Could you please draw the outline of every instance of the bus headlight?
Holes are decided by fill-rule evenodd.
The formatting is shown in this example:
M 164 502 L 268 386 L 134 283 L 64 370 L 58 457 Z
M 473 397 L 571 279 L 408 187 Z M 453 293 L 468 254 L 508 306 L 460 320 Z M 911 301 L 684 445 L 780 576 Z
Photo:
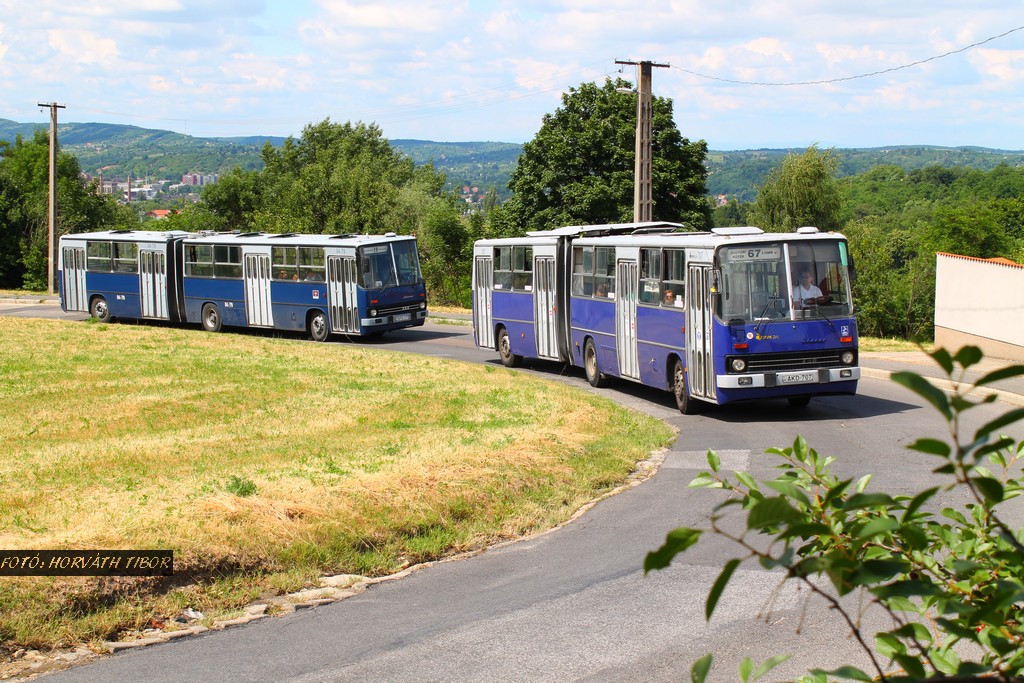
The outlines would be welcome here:
M 739 373 L 745 372 L 747 365 L 747 361 L 743 358 L 733 358 L 730 362 L 730 367 L 732 372 Z
M 841 362 L 845 365 L 853 365 L 855 359 L 855 355 L 852 351 L 846 350 L 841 355 Z
M 424 302 L 420 302 L 420 308 L 421 310 L 426 309 L 426 303 Z
M 369 317 L 373 318 L 377 317 L 377 310 L 372 308 L 369 311 Z

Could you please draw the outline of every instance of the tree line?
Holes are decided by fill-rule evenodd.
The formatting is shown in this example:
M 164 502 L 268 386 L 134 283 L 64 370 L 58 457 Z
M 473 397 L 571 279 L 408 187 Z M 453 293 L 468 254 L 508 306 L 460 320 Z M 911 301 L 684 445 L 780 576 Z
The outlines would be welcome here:
M 203 187 L 200 202 L 186 206 L 159 229 L 326 233 L 415 233 L 432 304 L 469 307 L 473 241 L 481 238 L 511 236 L 568 225 L 620 222 L 632 220 L 636 102 L 623 79 L 607 79 L 603 84 L 585 83 L 564 93 L 560 107 L 545 116 L 535 138 L 525 144 L 508 184 L 510 199 L 500 203 L 492 192 L 482 211 L 466 213 L 455 192 L 445 191 L 446 175 L 399 152 L 374 124 L 324 121 L 307 125 L 300 136 L 261 149 L 262 169 L 235 167 L 215 184 Z M 671 99 L 653 97 L 652 175 L 654 216 L 702 231 L 714 226 L 757 225 L 769 231 L 787 231 L 806 224 L 848 235 L 858 274 L 854 287 L 862 334 L 929 339 L 933 328 L 935 252 L 946 251 L 972 256 L 1024 258 L 1024 170 L 1003 165 L 989 171 L 933 166 L 911 171 L 888 165 L 840 179 L 838 155 L 813 146 L 801 154 L 791 153 L 769 172 L 751 203 L 735 199 L 716 207 L 707 193 L 708 148 L 704 140 L 689 141 L 675 126 Z M 48 143 L 46 131 L 37 131 L 32 138 L 0 143 L 0 287 L 42 289 L 46 286 Z M 76 157 L 62 152 L 58 158 L 58 233 L 144 227 L 137 211 L 97 192 L 83 177 Z

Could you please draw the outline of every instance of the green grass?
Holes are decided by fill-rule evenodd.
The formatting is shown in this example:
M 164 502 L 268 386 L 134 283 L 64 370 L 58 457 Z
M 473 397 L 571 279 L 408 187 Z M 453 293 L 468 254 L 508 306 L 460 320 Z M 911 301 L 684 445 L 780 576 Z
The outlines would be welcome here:
M 115 325 L 7 318 L 0 330 L 0 439 L 8 456 L 0 461 L 0 547 L 14 549 L 81 548 L 168 548 L 175 551 L 175 580 L 9 577 L 0 582 L 0 640 L 9 647 L 43 648 L 116 638 L 143 627 L 151 617 L 172 616 L 188 605 L 210 616 L 229 613 L 260 597 L 315 584 L 319 576 L 344 573 L 378 575 L 557 525 L 590 500 L 624 481 L 638 461 L 672 440 L 667 425 L 565 385 L 498 368 L 333 343 L 324 344 L 158 326 Z

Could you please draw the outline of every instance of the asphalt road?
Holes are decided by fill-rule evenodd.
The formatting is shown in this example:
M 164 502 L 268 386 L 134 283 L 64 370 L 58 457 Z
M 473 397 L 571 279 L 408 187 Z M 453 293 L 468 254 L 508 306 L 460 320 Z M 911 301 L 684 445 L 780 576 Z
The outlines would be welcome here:
M 899 493 L 918 491 L 930 480 L 934 459 L 904 449 L 918 436 L 943 436 L 944 424 L 909 391 L 880 379 L 862 379 L 858 396 L 814 399 L 805 411 L 793 411 L 783 400 L 712 408 L 692 417 L 679 415 L 669 394 L 617 382 L 607 389 L 591 389 L 580 371 L 540 362 L 523 370 L 599 393 L 672 424 L 680 433 L 653 477 L 602 501 L 565 527 L 464 559 L 434 564 L 336 603 L 119 654 L 47 677 L 59 681 L 687 681 L 693 660 L 714 651 L 717 663 L 710 680 L 737 680 L 737 664 L 746 655 L 760 661 L 774 654 L 794 655 L 767 679 L 784 680 L 812 668 L 867 663 L 836 616 L 822 602 L 780 587 L 779 576 L 746 562 L 737 573 L 710 624 L 703 619 L 704 600 L 723 563 L 737 552 L 723 541 L 703 541 L 667 570 L 643 576 L 642 559 L 677 525 L 702 525 L 720 493 L 686 488 L 689 482 L 705 466 L 706 449 L 716 449 L 725 469 L 743 469 L 762 479 L 772 478 L 776 458 L 763 454 L 766 447 L 787 446 L 801 433 L 818 451 L 835 456 L 840 476 L 874 475 L 873 489 Z M 365 344 L 398 352 L 415 352 L 474 362 L 498 363 L 496 354 L 474 348 L 468 327 L 432 323 Z M 972 420 L 989 420 L 1007 406 L 980 407 Z

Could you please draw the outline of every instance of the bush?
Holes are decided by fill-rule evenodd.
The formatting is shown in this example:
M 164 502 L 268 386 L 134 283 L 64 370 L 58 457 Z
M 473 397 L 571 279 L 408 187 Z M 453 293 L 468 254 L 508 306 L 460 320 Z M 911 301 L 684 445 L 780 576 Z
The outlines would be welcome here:
M 963 384 L 964 371 L 982 359 L 981 350 L 966 346 L 953 356 L 941 348 L 930 354 L 957 387 L 950 396 L 917 374 L 897 373 L 893 379 L 921 396 L 941 414 L 949 427 L 950 441 L 923 437 L 908 447 L 939 459 L 935 472 L 949 477 L 948 486 L 924 489 L 911 496 L 869 491 L 870 475 L 857 481 L 839 479 L 831 473 L 832 458 L 822 457 L 799 436 L 791 448 L 768 450 L 782 460 L 779 477 L 759 484 L 746 472 L 736 472 L 734 481 L 720 471 L 718 456 L 711 450 L 707 455 L 710 471 L 701 473 L 690 486 L 722 489 L 732 495 L 711 514 L 709 529 L 678 528 L 668 534 L 665 544 L 645 557 L 645 572 L 666 568 L 675 556 L 696 545 L 705 532 L 729 538 L 742 549 L 742 556 L 728 561 L 710 590 L 705 607 L 708 620 L 737 567 L 745 559 L 756 558 L 764 568 L 785 570 L 785 581 L 798 581 L 814 596 L 827 601 L 842 618 L 873 664 L 871 673 L 848 665 L 828 672 L 816 668 L 799 680 L 818 683 L 837 678 L 867 681 L 1007 681 L 1024 675 L 1024 546 L 1020 530 L 1011 529 L 1000 517 L 999 505 L 1021 494 L 1023 481 L 1017 466 L 1024 452 L 1024 443 L 999 434 L 999 430 L 1024 418 L 1024 409 L 1013 409 L 985 424 L 965 440 L 960 431 L 960 417 L 972 408 L 995 401 L 995 395 L 972 399 L 971 391 L 1009 377 L 1024 375 L 1024 366 L 1010 366 L 987 374 L 974 384 Z M 870 635 L 863 632 L 858 617 L 845 609 L 839 598 L 856 591 L 891 615 L 893 628 Z M 956 487 L 964 488 L 972 501 L 963 510 L 944 508 L 938 516 L 925 508 L 938 493 Z M 726 509 L 738 507 L 746 514 L 746 532 L 736 535 L 722 529 Z M 740 667 L 741 680 L 756 680 L 787 657 L 773 657 L 756 669 L 748 658 Z M 714 660 L 709 653 L 692 668 L 693 681 L 704 681 Z M 770 537 L 767 551 L 750 540 L 750 535 Z

